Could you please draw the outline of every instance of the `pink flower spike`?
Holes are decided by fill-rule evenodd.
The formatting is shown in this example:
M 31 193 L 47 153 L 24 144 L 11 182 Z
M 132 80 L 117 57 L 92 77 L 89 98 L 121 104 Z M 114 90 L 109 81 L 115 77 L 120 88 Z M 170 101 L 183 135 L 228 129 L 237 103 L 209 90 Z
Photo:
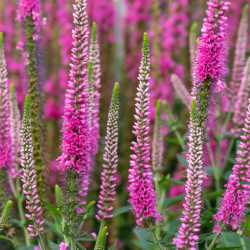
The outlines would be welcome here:
M 69 245 L 68 243 L 63 243 L 63 242 L 59 245 L 60 249 L 61 250 L 67 250 L 67 249 Z
M 149 140 L 148 136 L 149 126 L 148 112 L 149 106 L 149 95 L 148 91 L 149 87 L 149 70 L 150 66 L 149 55 L 149 46 L 147 34 L 145 32 L 144 36 L 141 65 L 139 69 L 139 83 L 136 101 L 136 110 L 139 116 L 135 116 L 136 120 L 134 127 L 137 128 L 133 131 L 136 136 L 136 141 L 131 145 L 135 146 L 132 149 L 135 154 L 131 156 L 130 166 L 131 168 L 128 178 L 130 184 L 128 188 L 130 197 L 128 201 L 133 207 L 132 211 L 136 219 L 136 223 L 137 227 L 144 226 L 144 220 L 153 219 L 157 222 L 163 220 L 157 209 L 156 199 L 156 194 L 154 190 L 153 180 L 150 174 L 149 175 L 151 166 L 145 167 L 150 159 L 150 147 L 148 146 Z M 143 157 L 139 152 L 144 148 Z

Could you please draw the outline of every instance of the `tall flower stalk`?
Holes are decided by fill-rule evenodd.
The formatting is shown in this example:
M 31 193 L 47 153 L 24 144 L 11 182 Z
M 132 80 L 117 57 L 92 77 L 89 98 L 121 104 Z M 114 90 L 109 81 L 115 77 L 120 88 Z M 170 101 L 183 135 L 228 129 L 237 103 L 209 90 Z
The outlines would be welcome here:
M 227 28 L 225 15 L 228 11 L 229 2 L 217 0 L 211 0 L 207 1 L 208 9 L 206 12 L 207 16 L 204 20 L 203 26 L 201 30 L 202 34 L 198 41 L 195 64 L 193 75 L 193 81 L 194 85 L 192 91 L 192 96 L 195 100 L 192 101 L 190 119 L 189 152 L 187 156 L 188 166 L 187 175 L 186 192 L 183 215 L 181 219 L 182 223 L 178 237 L 174 239 L 177 249 L 194 250 L 199 238 L 196 234 L 199 230 L 200 224 L 198 221 L 200 217 L 201 204 L 202 174 L 203 164 L 206 163 L 207 155 L 207 148 L 205 142 L 207 136 L 205 131 L 207 131 L 208 122 L 213 114 L 215 104 L 215 94 L 222 91 L 226 86 L 223 80 L 226 70 L 225 64 Z M 217 177 L 216 184 L 219 188 L 219 179 Z
M 190 132 L 188 137 L 189 143 L 189 151 L 187 159 L 188 163 L 187 176 L 187 181 L 185 187 L 186 196 L 185 199 L 183 215 L 181 219 L 182 224 L 180 228 L 178 237 L 174 239 L 177 249 L 182 249 L 195 250 L 195 247 L 198 243 L 199 238 L 196 234 L 200 231 L 199 226 L 202 224 L 199 224 L 200 215 L 202 199 L 201 195 L 203 172 L 203 144 L 202 135 L 203 133 L 201 127 L 199 126 L 199 122 L 196 109 L 195 99 L 193 99 L 191 104 L 190 113 L 190 121 L 189 130 Z
M 98 117 L 100 110 L 99 111 L 100 101 L 100 96 L 99 89 L 101 86 L 101 76 L 100 59 L 100 55 L 98 42 L 96 25 L 97 24 L 93 23 L 92 28 L 91 42 L 90 44 L 89 59 L 92 63 L 92 71 L 93 93 L 93 103 L 91 129 L 90 127 L 91 140 L 92 156 L 93 162 L 98 150 L 98 142 L 100 137 L 99 132 L 99 117 Z
M 63 207 L 63 213 L 66 223 L 63 228 L 70 236 L 70 245 L 72 250 L 76 250 L 76 242 L 75 240 L 78 234 L 77 229 L 79 224 L 77 211 L 80 205 L 82 187 L 83 183 L 89 176 L 91 170 L 90 163 L 90 147 L 89 142 L 90 138 L 89 127 L 89 122 L 88 118 L 89 114 L 88 101 L 89 96 L 88 91 L 88 72 L 87 68 L 88 60 L 88 38 L 87 23 L 86 0 L 76 0 L 74 6 L 74 20 L 75 28 L 72 32 L 74 41 L 73 43 L 71 68 L 70 75 L 66 97 L 62 131 L 63 133 L 61 150 L 62 148 L 62 154 L 59 158 L 59 164 L 61 169 L 64 173 L 64 177 L 65 185 L 63 193 L 64 202 Z
M 21 162 L 23 174 L 22 173 L 23 188 L 23 192 L 26 196 L 26 204 L 27 204 L 26 208 L 29 212 L 24 215 L 31 221 L 27 229 L 29 232 L 29 236 L 33 238 L 37 238 L 40 246 L 41 250 L 45 250 L 45 247 L 42 238 L 40 234 L 43 230 L 44 221 L 41 220 L 41 214 L 42 214 L 41 210 L 40 201 L 38 197 L 37 188 L 35 177 L 36 177 L 36 172 L 34 168 L 33 149 L 31 133 L 31 109 L 29 97 L 27 94 L 25 101 L 25 106 L 21 130 L 21 142 L 22 140 L 21 149 Z
M 16 18 L 20 21 L 25 23 L 26 40 L 25 43 L 23 41 L 19 42 L 19 47 L 24 51 L 23 54 L 29 77 L 29 91 L 31 110 L 31 128 L 34 151 L 33 151 L 35 171 L 36 171 L 36 180 L 38 193 L 41 198 L 43 198 L 45 194 L 47 185 L 46 184 L 45 167 L 44 160 L 43 143 L 44 141 L 42 128 L 41 109 L 40 105 L 41 101 L 40 84 L 39 86 L 38 76 L 37 53 L 36 55 L 37 43 L 36 43 L 39 39 L 39 33 L 43 25 L 43 21 L 41 17 L 41 8 L 39 0 L 20 0 L 18 13 Z
M 21 130 L 21 120 L 19 108 L 18 109 L 17 99 L 15 91 L 15 86 L 13 82 L 10 86 L 10 107 L 11 129 L 11 134 L 12 138 L 13 152 L 15 159 L 15 166 L 12 167 L 9 171 L 9 181 L 13 194 L 17 201 L 18 210 L 20 218 L 23 224 L 25 224 L 26 220 L 24 214 L 23 205 L 23 201 L 24 195 L 21 188 L 20 181 L 20 173 L 21 169 L 19 169 L 19 165 L 21 162 L 21 138 L 20 134 Z M 27 229 L 23 227 L 26 245 L 28 246 L 30 245 L 30 241 Z
M 139 83 L 135 107 L 136 114 L 135 117 L 136 121 L 133 126 L 134 130 L 132 131 L 136 137 L 136 141 L 131 143 L 133 146 L 131 148 L 135 154 L 131 155 L 129 174 L 128 178 L 130 184 L 128 188 L 131 199 L 127 201 L 134 207 L 132 211 L 136 219 L 136 223 L 137 227 L 144 226 L 145 222 L 147 223 L 152 233 L 154 238 L 157 242 L 157 246 L 161 249 L 163 249 L 162 245 L 155 233 L 155 229 L 152 224 L 152 220 L 156 224 L 163 219 L 162 218 L 157 210 L 156 193 L 154 189 L 151 167 L 148 163 L 150 160 L 150 149 L 148 131 L 149 133 L 149 121 L 148 117 L 149 101 L 149 95 L 148 91 L 149 87 L 149 74 L 150 70 L 149 51 L 149 42 L 147 33 L 144 34 L 141 65 L 139 69 Z
M 11 169 L 13 165 L 12 148 L 11 135 L 10 112 L 9 93 L 7 83 L 7 73 L 5 57 L 4 52 L 3 38 L 3 34 L 0 32 L 0 208 L 2 209 L 7 199 L 6 180 L 7 182 L 7 171 Z
M 191 26 L 189 36 L 189 49 L 190 55 L 191 71 L 191 75 L 193 74 L 194 70 L 195 63 L 196 47 L 196 41 L 197 37 L 196 32 L 197 24 L 195 21 Z
M 99 210 L 96 216 L 97 219 L 101 222 L 99 232 L 98 239 L 105 225 L 105 221 L 113 217 L 111 213 L 113 210 L 113 206 L 110 204 L 116 199 L 114 198 L 115 192 L 115 188 L 116 184 L 115 182 L 116 178 L 114 176 L 117 171 L 118 159 L 117 148 L 118 150 L 118 123 L 119 101 L 119 84 L 115 83 L 108 115 L 107 128 L 107 133 L 105 145 L 105 152 L 103 156 L 105 163 L 103 166 L 103 171 L 101 174 L 101 178 L 102 182 L 98 205 Z M 97 243 L 95 248 L 97 250 Z

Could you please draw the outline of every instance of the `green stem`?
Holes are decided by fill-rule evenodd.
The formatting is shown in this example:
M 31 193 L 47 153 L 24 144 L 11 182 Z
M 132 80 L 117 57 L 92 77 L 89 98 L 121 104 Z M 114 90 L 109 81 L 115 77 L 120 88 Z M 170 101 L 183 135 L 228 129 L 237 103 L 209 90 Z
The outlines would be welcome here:
M 46 247 L 45 249 L 44 243 L 41 237 L 41 235 L 39 235 L 38 240 L 39 245 L 41 250 L 46 250 Z M 71 249 L 73 250 L 73 248 Z
M 25 237 L 25 241 L 27 246 L 30 246 L 30 240 L 28 232 L 25 226 L 24 227 L 25 223 L 26 219 L 25 221 L 24 211 L 23 209 L 22 200 L 20 199 L 20 195 L 17 199 L 17 203 L 19 214 L 21 220 L 23 225 L 23 229 Z
M 180 131 L 175 130 L 174 132 L 179 142 L 182 149 L 184 149 L 185 145 L 181 136 L 179 132 Z
M 240 236 L 240 240 L 243 247 L 242 246 L 242 250 L 247 250 L 246 246 L 245 245 L 244 238 L 243 240 L 243 236 L 244 235 Z
M 105 220 L 103 219 L 102 218 L 100 225 L 98 236 L 96 240 L 96 242 L 94 250 L 98 249 L 97 248 L 97 243 L 99 239 L 101 233 L 103 229 L 105 224 Z
M 14 184 L 12 179 L 10 178 L 9 177 L 9 181 L 13 194 L 17 201 L 18 210 L 20 218 L 22 222 L 22 226 L 24 233 L 26 246 L 30 246 L 30 240 L 28 232 L 24 225 L 26 220 L 25 219 L 23 207 L 22 203 L 23 201 L 23 197 L 20 193 L 19 189 L 20 185 L 20 181 L 17 177 L 16 180 L 16 187 Z
M 217 235 L 217 233 L 210 245 L 207 250 L 211 250 L 216 243 L 218 238 L 219 238 L 220 235 Z M 221 231 L 222 231 L 224 227 L 224 223 L 221 227 Z
M 76 243 L 75 238 L 71 238 L 71 250 L 76 250 Z
M 222 130 L 222 134 L 224 134 L 226 130 L 228 124 L 230 120 L 232 114 L 232 110 L 233 106 L 234 105 L 230 106 L 229 110 L 227 114 L 225 122 Z
M 155 241 L 155 245 L 157 245 L 159 249 L 164 250 L 164 248 L 161 243 L 155 232 L 155 230 L 152 225 L 151 221 L 148 220 L 147 222 L 149 226 L 150 230 Z
M 14 236 L 12 237 L 13 241 L 17 247 L 18 250 L 22 250 L 21 249 L 19 245 L 19 243 L 16 237 Z

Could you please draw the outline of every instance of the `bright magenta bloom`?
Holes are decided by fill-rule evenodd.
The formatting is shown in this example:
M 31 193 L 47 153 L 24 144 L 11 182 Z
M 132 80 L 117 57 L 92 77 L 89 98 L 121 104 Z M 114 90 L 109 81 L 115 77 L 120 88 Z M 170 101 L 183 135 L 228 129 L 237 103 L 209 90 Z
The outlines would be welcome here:
M 163 220 L 157 209 L 156 198 L 156 194 L 154 190 L 151 167 L 148 162 L 150 161 L 150 149 L 148 132 L 149 128 L 148 110 L 149 108 L 149 96 L 148 92 L 149 86 L 149 73 L 150 67 L 148 38 L 145 32 L 144 37 L 143 48 L 142 52 L 143 52 L 141 64 L 139 71 L 140 73 L 138 78 L 140 82 L 137 90 L 136 107 L 135 109 L 136 113 L 135 117 L 136 121 L 134 125 L 134 133 L 136 137 L 136 142 L 132 142 L 133 147 L 131 147 L 135 154 L 131 155 L 131 159 L 130 163 L 131 169 L 129 169 L 129 182 L 130 184 L 128 188 L 131 198 L 129 201 L 133 207 L 133 213 L 136 218 L 136 222 L 137 226 L 144 226 L 144 219 L 154 218 L 157 222 Z
M 40 30 L 45 23 L 46 22 L 45 19 L 42 19 L 41 14 L 41 9 L 40 0 L 20 0 L 19 4 L 19 8 L 17 14 L 17 20 L 22 21 L 20 22 L 25 22 L 27 17 L 31 17 L 33 21 L 35 28 L 36 33 L 33 36 L 33 38 L 36 42 L 39 38 L 39 34 Z M 19 46 L 19 49 L 22 49 L 23 44 L 21 41 L 18 46 Z
M 194 82 L 198 83 L 202 83 L 206 79 L 210 78 L 216 83 L 225 75 L 226 69 L 225 65 L 226 45 L 226 34 L 227 26 L 226 22 L 227 18 L 225 15 L 228 11 L 228 7 L 231 2 L 214 0 L 209 0 L 207 3 L 209 7 L 206 13 L 208 18 L 204 18 L 204 23 L 202 29 L 201 28 L 202 35 L 199 39 L 198 46 L 198 50 L 196 53 L 196 60 L 194 72 Z
M 70 79 L 68 86 L 65 103 L 64 118 L 62 131 L 63 133 L 63 139 L 61 148 L 63 154 L 59 157 L 60 167 L 62 170 L 69 169 L 75 172 L 80 172 L 89 173 L 91 169 L 89 165 L 89 143 L 90 137 L 88 119 L 89 110 L 88 109 L 88 72 L 87 68 L 88 58 L 88 38 L 87 23 L 86 4 L 84 0 L 80 5 L 76 0 L 74 18 L 74 23 L 76 26 L 72 32 L 74 41 L 73 43 L 74 47 L 72 50 L 72 59 L 70 75 Z

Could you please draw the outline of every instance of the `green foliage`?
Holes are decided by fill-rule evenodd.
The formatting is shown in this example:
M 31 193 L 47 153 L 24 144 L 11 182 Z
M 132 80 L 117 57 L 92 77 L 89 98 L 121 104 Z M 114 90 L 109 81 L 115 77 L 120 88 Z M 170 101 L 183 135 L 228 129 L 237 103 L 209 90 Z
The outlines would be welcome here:
M 1 235 L 0 234 L 0 239 L 9 240 L 7 241 L 11 241 L 13 240 L 5 236 Z
M 49 240 L 48 239 L 48 243 L 51 249 L 52 250 L 60 250 L 60 247 L 56 244 L 52 242 Z
M 8 200 L 4 207 L 4 209 L 0 218 L 0 232 L 3 229 L 4 225 L 8 222 L 10 215 L 10 214 L 12 207 L 12 201 L 10 200 Z
M 125 206 L 124 206 L 120 208 L 119 208 L 113 212 L 113 215 L 114 217 L 121 214 L 126 213 L 130 211 L 131 211 L 132 207 L 131 205 L 127 205 Z
M 166 208 L 174 204 L 176 204 L 180 202 L 184 199 L 185 195 L 180 195 L 178 196 L 173 197 L 169 198 L 168 198 L 163 202 L 162 209 Z
M 110 247 L 109 250 L 115 250 L 115 248 L 117 243 L 117 239 L 113 246 Z
M 195 34 L 196 34 L 197 22 L 193 22 L 190 28 L 190 33 Z

